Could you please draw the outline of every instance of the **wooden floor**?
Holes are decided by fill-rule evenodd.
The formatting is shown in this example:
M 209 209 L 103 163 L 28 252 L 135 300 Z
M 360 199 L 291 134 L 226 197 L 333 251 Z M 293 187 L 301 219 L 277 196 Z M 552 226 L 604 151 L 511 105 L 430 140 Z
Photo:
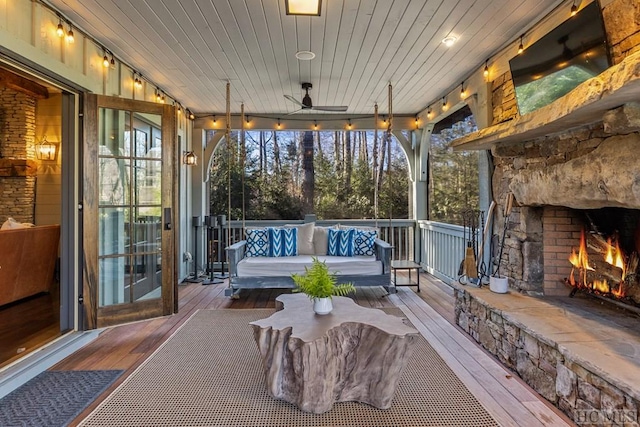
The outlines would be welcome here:
M 28 353 L 36 350 L 61 335 L 60 328 L 60 305 L 58 292 L 39 294 L 11 304 L 6 305 L 0 309 L 0 368 L 5 366 Z
M 554 426 L 573 425 L 564 415 L 525 385 L 473 342 L 453 323 L 454 305 L 452 288 L 423 272 L 421 276 L 421 293 L 416 293 L 415 288 L 401 287 L 396 295 L 389 295 L 381 288 L 359 289 L 354 298 L 361 305 L 375 308 L 398 306 L 438 352 L 469 389 L 502 426 Z M 283 292 L 279 290 L 262 290 L 243 292 L 241 299 L 233 300 L 223 295 L 225 285 L 204 285 L 193 283 L 180 286 L 179 313 L 172 316 L 134 323 L 107 329 L 96 340 L 70 356 L 52 368 L 61 370 L 102 369 L 122 369 L 126 372 L 90 407 L 77 417 L 72 425 L 76 425 L 166 340 L 198 309 L 223 309 L 227 308 L 246 309 L 275 307 L 275 297 Z

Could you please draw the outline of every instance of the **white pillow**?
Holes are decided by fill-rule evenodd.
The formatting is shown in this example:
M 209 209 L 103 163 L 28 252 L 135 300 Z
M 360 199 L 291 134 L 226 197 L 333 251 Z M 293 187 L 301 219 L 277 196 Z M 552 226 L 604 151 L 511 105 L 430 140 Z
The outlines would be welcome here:
M 29 224 L 25 224 L 21 223 L 10 217 L 1 225 L 0 230 L 22 229 L 31 227 L 34 225 Z
M 314 231 L 314 236 L 313 238 L 315 255 L 327 255 L 328 251 L 328 231 L 330 228 L 337 229 L 337 226 L 325 227 L 319 226 L 315 226 Z
M 297 240 L 298 254 L 303 255 L 315 255 L 314 240 L 314 235 L 315 223 L 311 222 L 312 223 L 300 224 L 289 224 L 284 226 L 284 228 L 297 228 Z

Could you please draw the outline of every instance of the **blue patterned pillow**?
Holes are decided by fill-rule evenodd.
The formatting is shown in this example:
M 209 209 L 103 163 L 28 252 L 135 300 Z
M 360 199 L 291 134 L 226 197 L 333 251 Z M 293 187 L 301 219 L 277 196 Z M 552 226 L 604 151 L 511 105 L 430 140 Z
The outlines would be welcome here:
M 354 229 L 341 230 L 335 229 L 328 229 L 328 250 L 327 255 L 334 256 L 354 256 Z
M 269 256 L 275 257 L 294 256 L 298 256 L 297 239 L 297 228 L 268 228 L 269 232 L 269 239 L 270 243 Z
M 268 229 L 250 229 L 246 231 L 246 238 L 247 242 L 246 247 L 246 257 L 264 257 L 269 256 L 269 236 Z
M 372 230 L 366 230 L 354 229 L 354 255 L 359 256 L 371 256 L 375 255 L 374 248 L 374 244 L 376 237 L 376 232 Z

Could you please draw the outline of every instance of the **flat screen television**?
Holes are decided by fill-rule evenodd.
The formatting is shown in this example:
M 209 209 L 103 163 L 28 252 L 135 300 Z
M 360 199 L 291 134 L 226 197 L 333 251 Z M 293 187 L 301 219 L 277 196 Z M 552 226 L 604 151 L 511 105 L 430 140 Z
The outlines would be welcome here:
M 515 89 L 518 107 L 521 115 L 529 113 L 547 105 L 566 94 L 581 83 L 599 74 L 611 66 L 602 14 L 598 2 L 594 1 L 530 46 L 522 53 L 510 60 L 510 68 Z

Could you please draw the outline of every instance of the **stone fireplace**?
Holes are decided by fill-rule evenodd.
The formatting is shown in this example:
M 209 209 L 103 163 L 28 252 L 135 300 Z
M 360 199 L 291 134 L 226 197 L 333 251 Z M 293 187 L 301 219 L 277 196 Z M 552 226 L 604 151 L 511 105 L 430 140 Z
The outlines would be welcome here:
M 0 222 L 4 222 L 9 216 L 20 222 L 34 223 L 34 213 L 37 165 L 34 147 L 36 132 L 36 98 L 25 93 L 6 87 L 0 87 L 0 158 Z
M 454 285 L 456 323 L 484 348 L 580 425 L 640 425 L 640 325 L 638 312 L 619 307 L 614 296 L 607 304 L 599 298 L 617 288 L 622 269 L 608 266 L 600 257 L 599 243 L 620 236 L 625 261 L 629 262 L 634 251 L 638 252 L 638 219 L 640 215 L 640 29 L 640 3 L 629 0 L 601 1 L 613 66 L 550 104 L 524 116 L 518 114 L 514 87 L 508 72 L 491 80 L 492 95 L 488 115 L 493 118 L 493 125 L 452 142 L 455 150 L 491 150 L 493 162 L 492 193 L 497 205 L 493 219 L 493 231 L 501 237 L 507 229 L 500 272 L 509 278 L 510 293 L 497 295 L 488 289 Z M 574 277 L 607 278 L 613 283 L 592 294 L 580 291 L 572 298 L 568 295 L 576 288 L 569 283 L 573 269 Z M 568 260 L 580 244 L 584 229 L 587 239 L 597 235 L 600 239 L 586 244 L 590 264 L 594 263 L 596 272 L 576 269 Z M 508 193 L 514 194 L 515 204 L 507 221 L 503 215 Z

